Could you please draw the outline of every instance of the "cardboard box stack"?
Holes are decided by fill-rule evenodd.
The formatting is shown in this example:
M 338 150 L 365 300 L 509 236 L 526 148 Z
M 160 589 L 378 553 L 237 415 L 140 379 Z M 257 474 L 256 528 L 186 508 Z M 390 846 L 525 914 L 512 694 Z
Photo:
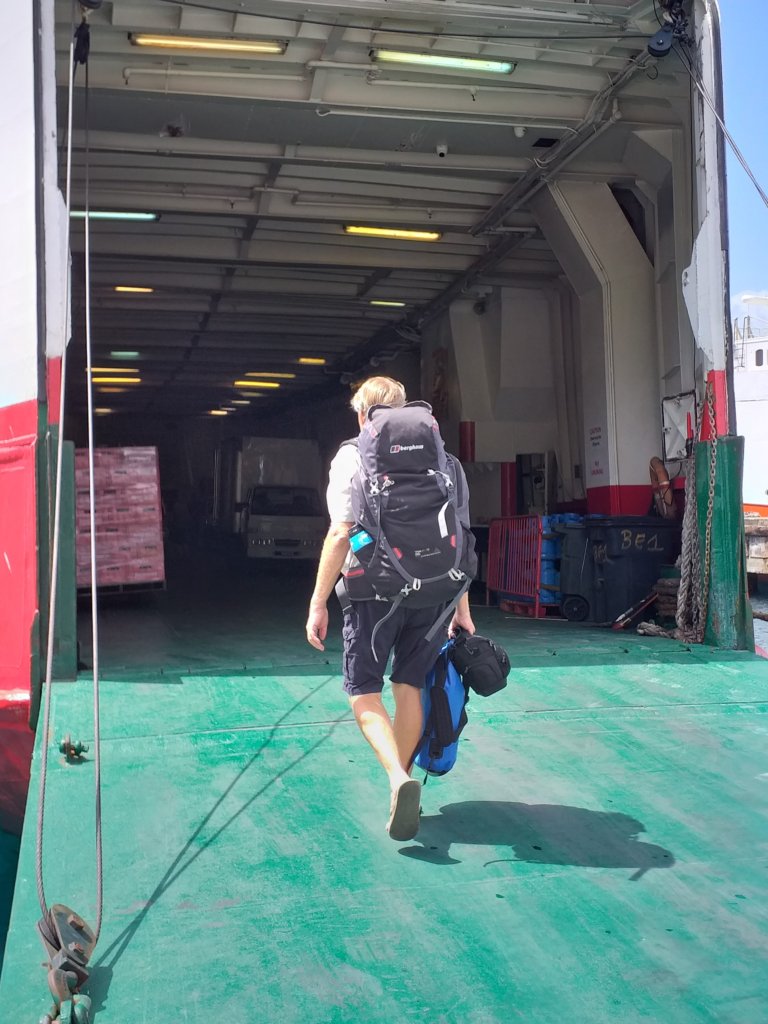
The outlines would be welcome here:
M 161 583 L 165 580 L 161 504 L 157 452 L 155 447 L 121 447 L 94 449 L 95 517 L 97 584 L 102 587 Z M 75 457 L 77 587 L 90 587 L 90 544 L 88 450 L 77 449 Z

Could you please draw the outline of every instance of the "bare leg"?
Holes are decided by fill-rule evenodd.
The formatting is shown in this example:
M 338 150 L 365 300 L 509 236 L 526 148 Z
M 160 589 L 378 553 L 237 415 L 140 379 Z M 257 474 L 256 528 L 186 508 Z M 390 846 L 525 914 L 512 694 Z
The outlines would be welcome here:
M 419 823 L 420 783 L 410 778 L 403 766 L 391 720 L 382 702 L 380 693 L 350 697 L 350 702 L 358 725 L 387 773 L 391 789 L 390 814 L 387 829 L 391 838 L 397 841 L 408 841 L 418 833 Z M 398 700 L 398 714 L 402 722 L 403 716 L 400 710 L 404 705 Z M 415 712 L 411 711 L 411 721 Z
M 391 790 L 395 791 L 408 777 L 402 765 L 398 746 L 390 717 L 383 705 L 381 695 L 376 693 L 350 697 L 350 703 L 357 722 L 363 734 L 373 749 L 389 778 Z
M 396 706 L 393 731 L 401 765 L 406 772 L 410 772 L 411 767 L 409 763 L 423 734 L 423 717 L 422 692 L 419 688 L 406 684 L 393 684 L 393 692 Z

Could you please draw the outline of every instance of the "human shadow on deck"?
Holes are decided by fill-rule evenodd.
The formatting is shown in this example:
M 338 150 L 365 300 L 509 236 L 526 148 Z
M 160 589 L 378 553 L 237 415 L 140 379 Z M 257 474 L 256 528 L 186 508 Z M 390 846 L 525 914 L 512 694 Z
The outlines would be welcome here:
M 254 792 L 245 795 L 242 804 L 219 825 L 213 825 L 216 813 L 262 755 L 291 715 L 337 677 L 329 674 L 293 704 L 271 727 L 243 767 L 238 771 L 201 819 L 164 873 L 147 899 L 138 903 L 136 916 L 103 952 L 94 964 L 87 991 L 93 1002 L 94 1013 L 104 1008 L 114 970 L 152 909 L 196 860 L 204 853 L 268 790 L 309 757 L 330 738 L 336 728 L 350 718 L 347 709 L 340 716 L 325 724 L 326 728 L 322 735 L 305 750 L 259 786 Z
M 637 881 L 651 868 L 670 868 L 675 862 L 674 854 L 660 846 L 640 841 L 637 836 L 646 830 L 641 822 L 623 813 L 594 811 L 574 806 L 542 804 L 538 805 L 504 801 L 465 801 L 442 806 L 438 814 L 422 817 L 417 841 L 420 845 L 401 848 L 399 852 L 404 856 L 443 865 L 462 863 L 450 854 L 452 847 L 466 845 L 496 848 L 485 866 L 506 861 L 633 870 L 630 880 Z M 498 855 L 500 847 L 511 847 L 514 853 L 513 859 Z

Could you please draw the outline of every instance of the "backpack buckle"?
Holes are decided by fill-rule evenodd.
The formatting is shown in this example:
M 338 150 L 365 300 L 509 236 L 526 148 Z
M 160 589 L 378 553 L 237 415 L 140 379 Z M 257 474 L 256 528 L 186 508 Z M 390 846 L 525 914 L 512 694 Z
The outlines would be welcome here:
M 371 496 L 377 496 L 387 491 L 387 490 L 395 484 L 392 479 L 386 476 L 380 483 L 378 478 L 374 477 L 369 479 L 369 488 Z
M 461 570 L 454 568 L 452 568 L 448 573 L 449 578 L 455 582 L 459 582 L 466 579 L 466 574 Z
M 406 583 L 401 590 L 400 593 L 405 599 L 413 592 L 420 590 L 422 584 L 422 580 L 418 578 L 414 578 L 411 583 Z

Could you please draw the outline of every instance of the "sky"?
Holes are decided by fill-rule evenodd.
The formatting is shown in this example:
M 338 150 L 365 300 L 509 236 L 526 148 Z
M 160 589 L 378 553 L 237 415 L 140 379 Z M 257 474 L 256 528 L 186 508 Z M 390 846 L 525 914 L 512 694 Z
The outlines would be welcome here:
M 768 191 L 768 118 L 764 98 L 766 94 L 765 76 L 768 35 L 768 0 L 720 0 L 723 42 L 725 117 L 728 128 L 763 188 Z M 741 315 L 746 311 L 739 299 L 745 294 L 768 295 L 768 210 L 729 148 L 728 153 L 728 185 L 732 306 L 734 315 Z M 753 319 L 759 317 L 765 321 L 758 326 L 768 326 L 768 304 L 750 306 Z

